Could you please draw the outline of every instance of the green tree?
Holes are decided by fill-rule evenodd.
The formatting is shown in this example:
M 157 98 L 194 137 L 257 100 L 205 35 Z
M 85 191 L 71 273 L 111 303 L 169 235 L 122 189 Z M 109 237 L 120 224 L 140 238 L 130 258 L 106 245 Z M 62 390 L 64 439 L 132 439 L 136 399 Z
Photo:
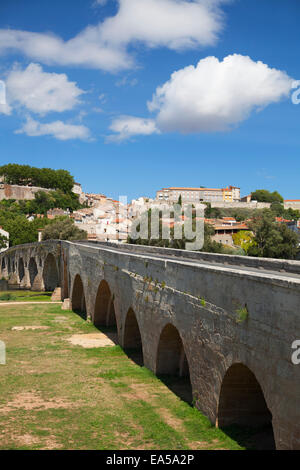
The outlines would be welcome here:
M 291 230 L 283 223 L 277 223 L 274 218 L 274 213 L 270 210 L 264 210 L 261 215 L 255 217 L 249 225 L 249 227 L 254 234 L 254 239 L 255 245 L 250 246 L 248 252 L 249 256 L 256 256 L 289 259 L 294 259 L 298 253 L 299 239 L 297 234 Z
M 87 232 L 78 228 L 74 223 L 75 222 L 71 219 L 63 217 L 58 217 L 44 229 L 42 236 L 43 240 L 55 239 L 64 240 L 82 240 L 87 239 Z
M 257 190 L 251 193 L 251 198 L 259 202 L 264 202 L 271 203 L 276 202 L 283 203 L 284 201 L 283 197 L 276 191 L 272 192 L 262 189 L 261 190 Z
M 27 185 L 60 190 L 66 193 L 71 193 L 74 183 L 74 179 L 67 170 L 55 170 L 48 168 L 38 168 L 27 165 L 8 164 L 0 167 L 0 173 L 4 178 L 5 182 L 9 184 L 20 185 Z
M 235 245 L 241 247 L 247 255 L 251 246 L 255 245 L 254 236 L 251 231 L 243 230 L 242 230 L 232 235 L 233 241 Z

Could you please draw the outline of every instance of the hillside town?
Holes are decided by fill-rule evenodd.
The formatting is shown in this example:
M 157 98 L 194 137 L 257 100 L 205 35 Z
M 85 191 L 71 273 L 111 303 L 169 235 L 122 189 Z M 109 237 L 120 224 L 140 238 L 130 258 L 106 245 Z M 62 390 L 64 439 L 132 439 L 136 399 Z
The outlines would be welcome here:
M 49 209 L 46 214 L 31 214 L 26 217 L 31 221 L 37 218 L 46 218 L 50 220 L 63 216 L 72 219 L 75 225 L 86 232 L 88 241 L 124 242 L 128 240 L 133 222 L 143 214 L 151 209 L 167 209 L 180 201 L 181 205 L 191 204 L 194 208 L 200 205 L 212 208 L 216 216 L 205 217 L 204 221 L 213 229 L 211 237 L 213 241 L 229 247 L 235 247 L 235 235 L 241 232 L 249 233 L 249 219 L 237 220 L 235 216 L 222 216 L 222 209 L 226 215 L 228 210 L 250 210 L 267 209 L 271 208 L 271 203 L 258 201 L 250 195 L 242 197 L 240 188 L 235 186 L 228 186 L 224 188 L 188 187 L 168 187 L 157 191 L 154 199 L 142 196 L 129 202 L 123 197 L 118 201 L 100 193 L 88 193 L 84 192 L 80 183 L 74 182 L 72 190 L 73 194 L 77 196 L 81 207 L 76 210 L 58 207 Z M 41 190 L 51 193 L 52 189 L 29 185 L 7 184 L 2 176 L 0 180 L 0 200 L 32 201 Z M 276 217 L 276 222 L 285 224 L 299 235 L 300 231 L 300 222 L 291 218 Z M 296 211 L 300 209 L 300 199 L 286 199 L 283 204 L 284 210 Z M 172 229 L 176 223 L 184 224 L 165 217 L 162 221 L 163 225 L 167 225 Z M 2 235 L 9 239 L 9 233 L 0 228 Z M 8 241 L 6 245 L 2 250 L 8 248 Z M 42 234 L 40 229 L 40 239 Z

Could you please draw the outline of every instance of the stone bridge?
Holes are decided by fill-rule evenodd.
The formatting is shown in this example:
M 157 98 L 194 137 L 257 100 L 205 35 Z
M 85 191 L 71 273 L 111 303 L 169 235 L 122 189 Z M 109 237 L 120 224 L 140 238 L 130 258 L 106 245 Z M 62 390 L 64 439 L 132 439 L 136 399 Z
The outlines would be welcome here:
M 300 338 L 300 262 L 181 251 L 154 247 L 85 242 L 50 241 L 13 247 L 0 255 L 1 276 L 8 278 L 11 285 L 38 290 L 51 290 L 61 286 L 62 299 L 70 298 L 72 307 L 97 326 L 116 326 L 120 345 L 124 348 L 140 348 L 145 366 L 158 375 L 185 376 L 190 379 L 193 402 L 215 425 L 223 428 L 232 424 L 261 427 L 269 426 L 277 449 L 300 449 L 300 366 L 292 363 L 292 343 Z

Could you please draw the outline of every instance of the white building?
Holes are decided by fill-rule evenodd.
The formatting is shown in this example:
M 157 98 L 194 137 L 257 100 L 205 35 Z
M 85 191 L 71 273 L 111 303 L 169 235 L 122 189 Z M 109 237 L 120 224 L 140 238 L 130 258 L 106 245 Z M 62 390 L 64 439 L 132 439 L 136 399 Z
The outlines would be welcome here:
M 9 233 L 6 231 L 1 228 L 3 227 L 0 227 L 0 235 L 5 237 L 7 238 L 6 247 L 0 249 L 0 252 L 2 252 L 9 248 Z

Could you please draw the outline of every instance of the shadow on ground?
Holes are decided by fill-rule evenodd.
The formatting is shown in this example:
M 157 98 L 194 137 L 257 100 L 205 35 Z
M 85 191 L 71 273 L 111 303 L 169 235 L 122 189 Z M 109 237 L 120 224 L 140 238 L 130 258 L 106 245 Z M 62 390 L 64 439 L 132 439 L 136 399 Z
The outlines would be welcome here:
M 240 427 L 242 426 L 233 425 L 222 429 L 224 433 L 234 440 L 242 447 L 248 450 L 276 450 L 272 424 L 260 428 Z
M 143 354 L 142 349 L 138 348 L 139 349 L 133 348 L 127 348 L 123 350 L 128 357 L 130 359 L 136 364 L 141 367 L 144 365 Z
M 175 394 L 182 400 L 192 406 L 193 402 L 192 389 L 190 381 L 188 377 L 182 377 L 166 375 L 161 375 L 157 377 Z

